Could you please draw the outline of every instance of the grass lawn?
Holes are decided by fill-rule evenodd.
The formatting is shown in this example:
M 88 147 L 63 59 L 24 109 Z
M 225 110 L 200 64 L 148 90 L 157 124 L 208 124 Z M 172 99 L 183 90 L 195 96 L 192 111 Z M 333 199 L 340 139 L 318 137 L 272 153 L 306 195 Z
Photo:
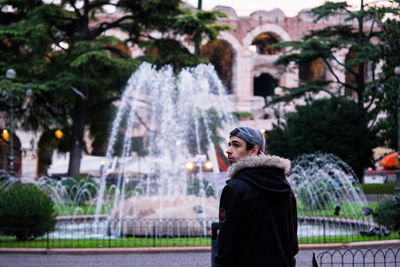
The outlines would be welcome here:
M 361 208 L 365 206 L 369 207 L 375 210 L 379 203 L 369 203 L 365 205 L 361 205 L 358 203 L 340 203 L 341 207 L 340 213 L 339 214 L 340 218 L 350 218 L 348 219 L 360 218 L 360 216 Z M 297 205 L 298 213 L 299 216 L 315 216 L 334 217 L 338 217 L 334 215 L 335 209 L 335 204 L 337 203 L 332 203 L 324 209 L 320 210 L 312 210 L 308 208 L 310 207 L 305 206 L 299 201 L 297 201 Z M 366 219 L 366 217 L 363 218 Z
M 377 236 L 370 236 L 352 235 L 348 235 L 326 236 L 325 238 L 320 236 L 321 237 L 311 237 L 299 238 L 299 244 L 304 244 L 325 243 L 340 243 L 361 242 L 370 241 L 387 240 L 391 240 L 400 239 L 400 237 L 399 233 L 393 233 L 388 236 L 381 236 L 381 239 Z
M 76 215 L 91 215 L 95 214 L 96 208 L 96 204 L 85 204 L 78 206 L 70 202 L 56 202 L 55 208 L 57 213 L 57 216 Z M 100 214 L 107 214 L 109 213 L 111 209 L 113 204 L 111 202 L 103 204 L 101 209 Z
M 394 183 L 389 183 L 385 184 L 361 184 L 361 188 L 362 188 L 365 194 L 393 194 L 395 185 Z
M 82 215 L 84 214 L 91 215 L 95 214 L 96 206 L 95 204 L 84 204 L 80 206 L 75 205 L 69 202 L 57 202 L 55 206 L 56 210 L 58 216 L 75 215 Z M 298 215 L 307 216 L 316 216 L 335 217 L 334 213 L 335 209 L 335 203 L 331 203 L 329 206 L 322 210 L 318 210 L 314 211 L 305 206 L 299 201 L 297 203 Z M 353 218 L 358 218 L 360 215 L 359 205 L 356 203 L 339 203 L 343 206 L 340 213 L 340 217 Z M 111 210 L 113 203 L 109 202 L 102 205 L 101 214 L 108 214 Z M 368 203 L 366 206 L 370 207 L 375 210 L 378 204 L 379 203 Z M 353 214 L 353 210 L 358 212 L 358 214 Z
M 192 237 L 170 238 L 142 238 L 134 237 L 110 239 L 49 239 L 43 238 L 30 241 L 17 241 L 12 238 L 4 238 L 0 238 L 0 247 L 7 248 L 90 248 L 128 248 L 151 247 L 167 247 L 204 246 L 211 246 L 211 237 Z M 328 236 L 324 239 L 323 237 L 315 237 L 299 238 L 299 244 L 326 243 L 344 243 L 366 241 L 388 240 L 399 239 L 400 235 L 398 233 L 394 233 L 386 237 L 381 237 L 381 239 L 377 236 L 368 237 L 359 235 L 337 236 Z
M 170 238 L 154 238 L 126 237 L 128 238 L 102 239 L 49 239 L 49 241 L 45 238 L 38 239 L 31 241 L 17 241 L 12 238 L 0 238 L 0 247 L 31 248 L 103 248 L 111 248 L 124 247 L 128 248 L 151 247 L 174 247 L 197 246 L 211 246 L 211 237 L 192 237 Z

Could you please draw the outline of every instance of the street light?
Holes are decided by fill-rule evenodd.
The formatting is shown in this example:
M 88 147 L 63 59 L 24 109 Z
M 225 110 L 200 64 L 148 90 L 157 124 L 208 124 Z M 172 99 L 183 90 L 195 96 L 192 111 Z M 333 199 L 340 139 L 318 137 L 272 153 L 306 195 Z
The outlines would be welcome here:
M 2 91 L 2 95 L 6 98 L 7 102 L 7 105 L 9 109 L 9 122 L 10 126 L 9 131 L 9 142 L 8 161 L 8 172 L 9 176 L 13 176 L 15 175 L 14 170 L 14 157 L 13 152 L 14 154 L 13 147 L 13 103 L 11 93 L 6 89 Z M 14 69 L 8 69 L 6 72 L 6 77 L 11 80 L 12 80 L 16 77 L 16 73 Z
M 190 172 L 194 170 L 195 168 L 195 164 L 193 162 L 189 161 L 185 164 L 186 169 Z
M 400 194 L 400 88 L 398 88 L 398 99 L 397 106 L 398 116 L 397 125 L 398 143 L 398 147 L 397 151 L 398 153 L 397 157 L 398 163 L 396 174 L 396 178 L 395 189 L 394 187 L 395 194 Z M 394 70 L 395 73 L 398 77 L 400 74 L 400 66 L 396 66 Z

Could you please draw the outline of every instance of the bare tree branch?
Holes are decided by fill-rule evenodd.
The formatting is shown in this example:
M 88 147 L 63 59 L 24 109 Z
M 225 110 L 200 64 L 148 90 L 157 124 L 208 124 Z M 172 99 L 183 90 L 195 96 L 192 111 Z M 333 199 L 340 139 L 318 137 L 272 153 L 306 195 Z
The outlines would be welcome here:
M 80 10 L 75 6 L 74 1 L 70 0 L 68 1 L 71 6 L 74 10 L 75 14 L 80 18 L 82 18 L 82 14 L 78 11 Z

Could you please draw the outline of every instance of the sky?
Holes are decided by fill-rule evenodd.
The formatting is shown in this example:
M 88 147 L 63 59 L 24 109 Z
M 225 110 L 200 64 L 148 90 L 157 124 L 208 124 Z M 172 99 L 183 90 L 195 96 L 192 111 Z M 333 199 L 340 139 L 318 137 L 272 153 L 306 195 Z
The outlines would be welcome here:
M 268 11 L 276 8 L 280 8 L 284 12 L 286 16 L 291 17 L 295 16 L 303 9 L 316 7 L 323 4 L 326 0 L 281 0 L 277 1 L 273 0 L 202 0 L 202 9 L 209 10 L 218 5 L 229 6 L 235 9 L 238 16 L 247 16 L 251 13 L 257 10 L 264 10 Z M 356 7 L 360 5 L 361 0 L 348 0 L 347 2 L 351 5 Z M 185 0 L 183 1 L 197 7 L 198 3 L 198 0 Z M 372 0 L 364 0 L 364 2 L 372 2 Z M 379 2 L 379 0 L 375 0 L 374 2 Z M 335 2 L 339 2 L 334 0 L 333 0 Z

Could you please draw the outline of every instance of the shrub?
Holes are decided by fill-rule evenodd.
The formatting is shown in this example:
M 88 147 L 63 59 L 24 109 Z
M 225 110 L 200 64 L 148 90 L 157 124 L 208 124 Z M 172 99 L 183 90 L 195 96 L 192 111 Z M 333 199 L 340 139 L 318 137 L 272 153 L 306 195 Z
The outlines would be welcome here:
M 54 208 L 54 203 L 52 199 L 42 191 L 32 184 L 24 184 L 16 183 L 7 188 L 0 191 L 0 230 L 3 234 L 16 236 L 18 241 L 31 240 L 55 229 L 56 219 L 56 214 Z
M 400 201 L 397 195 L 397 199 L 391 200 L 393 199 L 386 199 L 381 202 L 376 209 L 374 215 L 374 221 L 381 225 L 385 226 L 389 229 L 396 231 L 400 230 Z
M 369 123 L 372 115 L 361 109 L 352 101 L 342 98 L 333 98 L 316 100 L 309 104 L 296 107 L 297 112 L 287 114 L 287 119 L 286 124 L 280 125 L 275 125 L 273 130 L 268 134 L 267 143 L 268 153 L 292 159 L 304 154 L 319 152 L 328 153 L 334 154 L 350 165 L 357 175 L 359 179 L 363 176 L 364 169 L 372 165 L 372 148 L 376 146 L 378 141 L 374 130 L 369 129 Z

